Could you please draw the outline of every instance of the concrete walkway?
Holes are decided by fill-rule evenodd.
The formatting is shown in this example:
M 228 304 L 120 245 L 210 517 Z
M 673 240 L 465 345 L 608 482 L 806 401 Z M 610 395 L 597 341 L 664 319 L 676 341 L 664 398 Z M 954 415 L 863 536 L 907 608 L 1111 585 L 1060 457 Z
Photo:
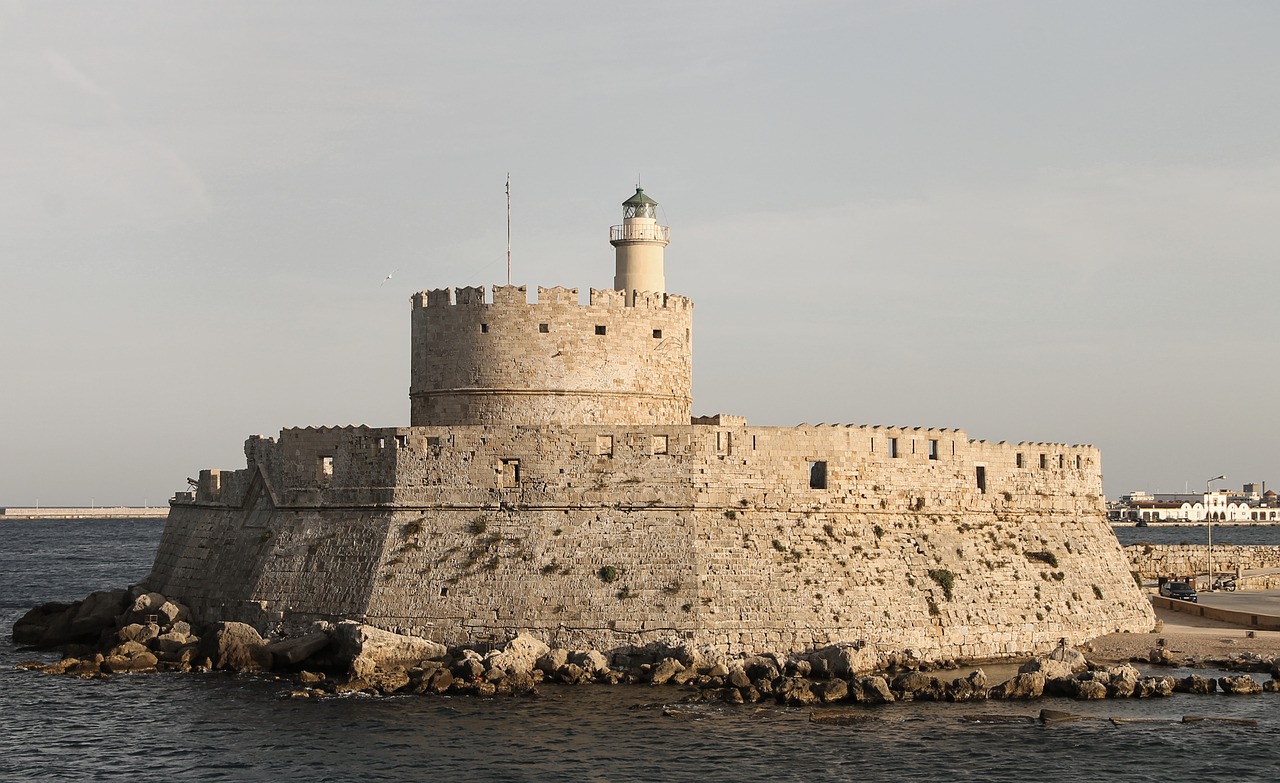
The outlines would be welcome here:
M 1154 606 L 1244 627 L 1266 630 L 1280 630 L 1280 590 L 1265 590 L 1267 591 L 1203 592 L 1198 594 L 1199 602 L 1195 603 L 1167 598 L 1156 595 L 1151 598 Z

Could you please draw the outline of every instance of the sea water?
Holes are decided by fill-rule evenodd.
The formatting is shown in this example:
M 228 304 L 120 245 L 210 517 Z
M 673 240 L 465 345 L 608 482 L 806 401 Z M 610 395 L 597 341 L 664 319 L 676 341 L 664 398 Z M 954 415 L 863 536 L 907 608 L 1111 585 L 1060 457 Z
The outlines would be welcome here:
M 128 586 L 146 577 L 163 522 L 74 520 L 0 522 L 0 623 L 0 781 L 551 781 L 803 781 L 826 780 L 873 781 L 1275 781 L 1280 773 L 1271 749 L 1280 741 L 1280 694 L 1245 697 L 1177 695 L 1164 699 L 1080 703 L 1056 698 L 1027 703 L 908 703 L 863 709 L 871 722 L 840 727 L 809 722 L 813 710 L 765 705 L 681 705 L 682 689 L 671 687 L 543 686 L 541 698 L 426 697 L 290 699 L 290 683 L 259 676 L 166 674 L 120 676 L 110 681 L 84 681 L 17 670 L 14 663 L 33 658 L 52 660 L 57 656 L 15 649 L 8 635 L 13 621 L 37 603 L 76 600 L 97 589 Z M 1089 719 L 1062 724 L 1014 723 L 1008 719 L 1036 716 L 1043 707 L 1088 715 Z M 1180 723 L 1183 715 L 1256 719 L 1256 727 L 1216 722 Z M 1108 718 L 1144 719 L 1116 726 Z

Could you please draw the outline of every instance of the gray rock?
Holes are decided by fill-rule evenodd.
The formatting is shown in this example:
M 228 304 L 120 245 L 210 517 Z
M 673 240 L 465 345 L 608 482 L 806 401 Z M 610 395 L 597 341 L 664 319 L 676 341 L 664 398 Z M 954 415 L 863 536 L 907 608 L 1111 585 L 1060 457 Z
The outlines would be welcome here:
M 684 665 L 674 658 L 667 657 L 661 660 L 650 669 L 648 678 L 649 682 L 655 685 L 665 684 L 674 677 L 677 673 L 685 670 Z
M 272 667 L 272 655 L 255 628 L 246 624 L 237 622 L 220 622 L 212 625 L 201 638 L 196 657 L 198 661 L 206 661 L 209 668 L 242 672 L 266 671 Z
M 895 698 L 888 684 L 883 677 L 876 675 L 855 678 L 850 685 L 851 697 L 859 703 L 882 704 L 895 702 Z
M 131 623 L 120 628 L 117 632 L 117 637 L 122 641 L 132 641 L 141 643 L 145 643 L 160 636 L 160 626 L 153 623 L 144 624 L 138 623 Z
M 174 653 L 186 646 L 191 642 L 191 636 L 170 632 L 150 639 L 147 644 L 150 649 L 159 653 L 169 654 Z
M 832 703 L 845 699 L 849 694 L 849 687 L 848 682 L 842 679 L 830 679 L 815 684 L 811 686 L 812 692 L 824 703 Z
M 268 644 L 268 648 L 277 664 L 290 665 L 295 665 L 309 658 L 329 646 L 331 640 L 328 634 L 318 631 L 313 631 L 302 636 L 285 639 Z
M 540 640 L 530 635 L 522 633 L 507 642 L 501 651 L 490 654 L 487 658 L 488 667 L 499 669 L 510 674 L 532 672 L 538 659 L 550 652 L 550 647 Z
M 572 657 L 568 650 L 561 648 L 555 648 L 550 650 L 544 655 L 539 657 L 534 666 L 548 675 L 555 673 L 558 669 L 571 661 Z
M 1037 699 L 1043 696 L 1045 689 L 1046 679 L 1043 673 L 1037 672 L 1021 673 L 990 690 L 989 695 L 994 699 L 1024 700 L 1031 699 Z
M 418 637 L 402 635 L 352 621 L 344 621 L 334 626 L 333 636 L 337 652 L 336 656 L 339 665 L 346 665 L 353 676 L 361 678 L 378 669 L 389 671 L 399 667 L 407 667 L 415 665 L 421 661 L 443 657 L 448 652 L 444 645 Z
M 1075 699 L 1080 700 L 1094 700 L 1105 699 L 1108 694 L 1107 686 L 1102 682 L 1095 680 L 1072 680 L 1073 686 L 1070 696 Z
M 815 664 L 821 662 L 829 676 L 846 678 L 871 671 L 876 667 L 876 654 L 872 649 L 860 643 L 834 645 L 819 649 L 810 655 L 810 661 Z
M 1247 674 L 1218 678 L 1218 686 L 1225 694 L 1238 695 L 1249 695 L 1261 693 L 1263 689 L 1261 684 Z
M 1202 695 L 1210 694 L 1216 691 L 1217 685 L 1215 680 L 1211 679 L 1207 679 L 1194 674 L 1176 681 L 1174 687 L 1174 692 Z

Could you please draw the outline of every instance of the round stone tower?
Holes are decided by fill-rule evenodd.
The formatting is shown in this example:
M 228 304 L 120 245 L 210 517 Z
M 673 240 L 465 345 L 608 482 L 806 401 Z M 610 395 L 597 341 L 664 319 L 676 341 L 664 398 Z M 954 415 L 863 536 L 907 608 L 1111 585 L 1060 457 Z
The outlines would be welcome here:
M 669 232 L 653 218 L 654 202 L 639 189 L 624 205 L 624 225 L 611 227 L 611 242 L 616 248 L 615 290 L 591 290 L 589 304 L 581 305 L 577 289 L 539 288 L 535 303 L 530 303 L 524 286 L 494 286 L 490 302 L 483 287 L 436 290 L 418 293 L 412 299 L 411 426 L 583 424 L 685 425 L 690 423 L 692 358 L 692 303 L 684 297 L 665 293 L 663 254 Z
M 627 306 L 632 305 L 637 291 L 660 293 L 665 292 L 664 268 L 664 249 L 669 241 L 669 227 L 659 225 L 656 218 L 656 202 L 645 194 L 642 188 L 637 185 L 636 193 L 623 203 L 624 217 L 622 226 L 612 226 L 610 240 L 616 251 L 615 289 L 624 292 Z

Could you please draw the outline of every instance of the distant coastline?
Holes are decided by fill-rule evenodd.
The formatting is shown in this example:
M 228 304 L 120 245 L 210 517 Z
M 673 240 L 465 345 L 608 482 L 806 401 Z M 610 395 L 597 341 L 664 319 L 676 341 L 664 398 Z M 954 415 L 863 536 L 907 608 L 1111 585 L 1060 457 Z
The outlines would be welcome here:
M 167 505 L 156 507 L 9 507 L 0 508 L 0 520 L 63 519 L 117 519 L 166 518 L 169 510 Z

